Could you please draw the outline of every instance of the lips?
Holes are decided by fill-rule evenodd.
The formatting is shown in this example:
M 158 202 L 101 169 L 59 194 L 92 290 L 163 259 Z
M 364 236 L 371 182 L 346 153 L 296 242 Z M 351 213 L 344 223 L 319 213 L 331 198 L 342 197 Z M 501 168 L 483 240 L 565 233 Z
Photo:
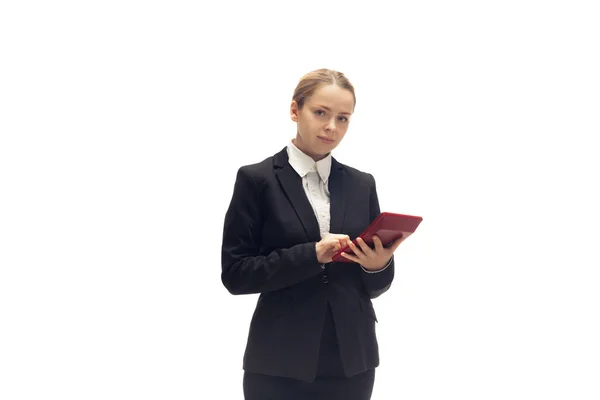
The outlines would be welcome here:
M 318 139 L 319 139 L 323 142 L 327 144 L 331 144 L 335 141 L 334 140 L 321 137 L 318 137 Z

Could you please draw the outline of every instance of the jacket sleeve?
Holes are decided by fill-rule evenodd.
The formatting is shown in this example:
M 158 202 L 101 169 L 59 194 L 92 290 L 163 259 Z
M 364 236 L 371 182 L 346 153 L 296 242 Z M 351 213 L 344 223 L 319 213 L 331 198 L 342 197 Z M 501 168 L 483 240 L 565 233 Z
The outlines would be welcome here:
M 293 285 L 323 272 L 323 266 L 318 262 L 316 254 L 316 242 L 301 243 L 285 249 L 277 249 L 266 255 L 259 255 L 262 225 L 262 208 L 260 202 L 260 195 L 256 184 L 248 170 L 242 166 L 238 171 L 231 201 L 225 216 L 222 246 L 222 266 L 221 281 L 231 294 L 245 294 L 260 293 L 278 290 Z
M 371 299 L 376 298 L 387 291 L 390 287 L 394 278 L 395 266 L 394 258 L 393 255 L 386 267 L 383 270 L 375 272 L 362 270 L 361 275 L 364 285 Z M 376 188 L 375 178 L 369 174 L 372 181 L 370 188 L 370 197 L 369 201 L 370 213 L 370 220 L 373 221 L 380 213 L 380 208 Z

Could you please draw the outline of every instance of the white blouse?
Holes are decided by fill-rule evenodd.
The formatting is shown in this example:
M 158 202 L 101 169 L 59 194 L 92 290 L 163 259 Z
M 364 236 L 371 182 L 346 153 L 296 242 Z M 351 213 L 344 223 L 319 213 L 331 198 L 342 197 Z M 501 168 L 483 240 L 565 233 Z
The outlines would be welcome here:
M 302 184 L 307 197 L 312 207 L 319 224 L 321 238 L 329 234 L 330 226 L 330 194 L 328 188 L 328 183 L 331 167 L 331 154 L 327 155 L 324 159 L 316 162 L 309 156 L 304 153 L 291 142 L 290 142 L 287 149 L 290 164 L 302 179 Z

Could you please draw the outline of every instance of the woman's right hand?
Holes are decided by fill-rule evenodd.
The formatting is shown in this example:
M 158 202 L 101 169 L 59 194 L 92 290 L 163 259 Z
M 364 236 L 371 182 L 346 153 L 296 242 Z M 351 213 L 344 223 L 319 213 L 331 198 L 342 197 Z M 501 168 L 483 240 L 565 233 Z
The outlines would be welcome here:
M 337 234 L 329 234 L 324 237 L 320 241 L 316 243 L 316 252 L 319 263 L 324 264 L 332 262 L 332 258 L 335 253 L 339 250 L 347 245 L 350 241 L 349 235 Z

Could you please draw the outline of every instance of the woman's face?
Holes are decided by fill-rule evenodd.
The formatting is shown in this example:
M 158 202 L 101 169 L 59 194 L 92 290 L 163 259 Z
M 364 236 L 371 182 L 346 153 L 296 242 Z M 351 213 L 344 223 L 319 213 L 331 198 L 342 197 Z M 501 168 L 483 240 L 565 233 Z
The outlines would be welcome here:
M 354 98 L 351 92 L 334 84 L 319 86 L 311 96 L 305 99 L 303 107 L 299 110 L 296 102 L 292 100 L 291 109 L 291 119 L 297 123 L 297 134 L 294 143 L 297 147 L 316 161 L 324 158 L 340 143 L 348 128 L 350 119 L 354 106 Z

